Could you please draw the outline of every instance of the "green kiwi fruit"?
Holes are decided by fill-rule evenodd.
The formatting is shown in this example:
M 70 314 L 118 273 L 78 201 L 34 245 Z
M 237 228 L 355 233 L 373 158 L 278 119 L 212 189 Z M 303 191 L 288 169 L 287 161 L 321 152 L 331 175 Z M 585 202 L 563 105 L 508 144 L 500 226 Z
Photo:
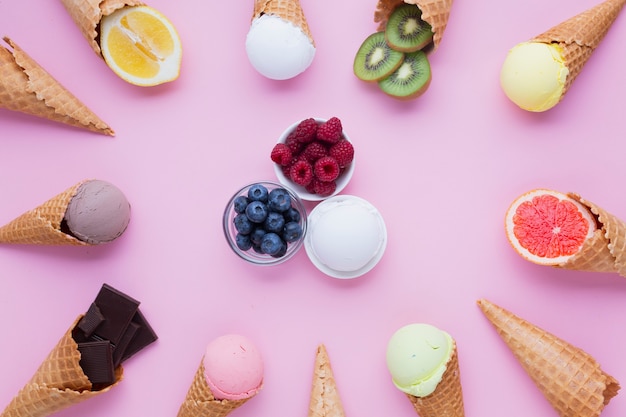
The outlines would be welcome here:
M 432 41 L 433 35 L 431 25 L 421 19 L 422 12 L 416 5 L 410 4 L 404 4 L 393 10 L 386 25 L 385 34 L 386 40 L 391 48 L 403 52 L 413 52 L 422 49 Z
M 405 54 L 404 62 L 389 76 L 379 81 L 378 84 L 381 90 L 388 95 L 398 99 L 406 100 L 416 98 L 423 94 L 427 89 L 431 81 L 431 70 L 429 61 L 424 51 L 421 50 Z
M 404 59 L 404 54 L 398 51 L 392 50 L 387 43 L 385 39 L 385 35 L 383 31 L 374 33 L 367 37 L 358 50 L 354 60 L 353 69 L 355 75 L 360 79 L 364 81 L 372 82 L 380 80 L 386 77 L 398 68 Z

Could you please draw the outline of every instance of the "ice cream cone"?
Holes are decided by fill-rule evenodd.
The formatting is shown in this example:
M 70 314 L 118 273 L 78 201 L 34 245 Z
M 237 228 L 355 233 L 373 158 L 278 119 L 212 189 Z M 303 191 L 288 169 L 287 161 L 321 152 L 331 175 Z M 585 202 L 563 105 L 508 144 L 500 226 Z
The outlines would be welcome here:
M 437 386 L 433 393 L 424 397 L 419 397 L 408 394 L 406 394 L 413 406 L 417 414 L 421 417 L 439 417 L 443 416 L 450 417 L 464 417 L 464 406 L 457 351 L 456 342 L 454 342 L 453 351 L 447 365 L 441 381 Z
M 17 394 L 2 413 L 0 417 L 44 417 L 83 401 L 108 391 L 122 379 L 123 370 L 120 366 L 116 371 L 116 383 L 98 391 L 92 391 L 92 384 L 84 373 L 79 363 L 81 357 L 77 344 L 72 337 L 72 331 L 74 327 L 82 317 L 82 314 L 64 335 L 40 366 L 32 378 Z
M 205 370 L 202 360 L 195 374 L 194 379 L 180 408 L 177 417 L 222 417 L 226 416 L 249 400 L 251 397 L 239 400 L 219 400 L 215 398 L 206 381 Z
M 391 14 L 395 8 L 404 3 L 417 5 L 422 12 L 422 20 L 430 24 L 433 32 L 433 39 L 434 49 L 438 48 L 447 25 L 453 0 L 379 0 L 376 9 L 374 17 L 374 22 L 379 23 L 378 30 L 383 31 Z
M 96 132 L 107 135 L 114 135 L 113 130 L 57 81 L 8 37 L 3 37 L 4 40 L 10 47 L 0 46 L 0 108 L 16 111 Z
M 145 4 L 137 0 L 62 0 L 63 4 L 82 33 L 96 54 L 102 57 L 100 47 L 98 43 L 99 34 L 97 31 L 98 26 L 103 16 L 109 15 L 115 11 L 126 6 L 141 6 Z
M 540 42 L 548 44 L 555 43 L 561 47 L 564 62 L 569 71 L 561 97 L 565 95 L 589 58 L 606 34 L 626 2 L 626 0 L 606 0 L 601 3 L 585 11 L 566 20 L 532 39 L 531 42 Z
M 617 394 L 620 387 L 618 381 L 600 369 L 600 365 L 586 352 L 498 306 L 482 298 L 477 303 L 485 315 L 491 322 L 530 377 L 555 409 L 560 416 L 597 417 L 613 397 Z
M 592 214 L 596 216 L 599 227 L 592 239 L 587 240 L 579 252 L 559 267 L 566 269 L 581 270 L 595 272 L 614 272 L 618 273 L 622 276 L 626 277 L 626 223 L 605 211 L 593 203 L 585 200 L 578 195 L 573 193 L 568 193 L 569 197 L 573 198 L 589 209 Z
M 323 344 L 318 347 L 316 355 L 312 386 L 310 397 L 309 412 L 308 417 L 341 417 L 345 416 L 342 404 L 338 392 L 336 383 L 331 366 L 329 357 Z
M 90 245 L 66 233 L 61 230 L 61 224 L 70 201 L 84 181 L 81 181 L 63 192 L 45 202 L 34 209 L 26 212 L 9 223 L 4 226 L 0 227 L 0 243 L 17 244 L 52 245 Z
M 275 15 L 285 20 L 290 22 L 301 29 L 308 37 L 315 47 L 315 43 L 300 3 L 300 0 L 255 0 L 254 9 L 252 20 L 259 18 L 263 14 L 268 14 Z

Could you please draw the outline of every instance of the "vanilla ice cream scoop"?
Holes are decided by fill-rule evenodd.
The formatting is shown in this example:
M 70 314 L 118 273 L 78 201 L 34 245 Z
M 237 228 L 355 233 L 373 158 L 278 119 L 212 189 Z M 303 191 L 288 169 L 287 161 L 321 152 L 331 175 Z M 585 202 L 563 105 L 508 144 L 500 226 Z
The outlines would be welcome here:
M 386 355 L 387 366 L 396 387 L 403 392 L 418 397 L 424 397 L 433 393 L 443 377 L 448 362 L 453 353 L 454 342 L 449 334 L 431 325 L 422 323 L 414 323 L 402 327 L 393 334 L 388 343 Z
M 500 78 L 501 86 L 507 97 L 522 109 L 534 112 L 543 112 L 555 106 L 560 100 L 563 95 L 566 82 L 569 72 L 561 52 L 561 48 L 558 44 L 537 42 L 524 42 L 517 45 L 509 51 L 501 70 Z
M 387 239 L 386 226 L 378 210 L 366 200 L 355 196 L 339 195 L 324 201 L 314 208 L 308 218 L 308 228 L 305 240 L 305 248 L 309 257 L 316 267 L 328 275 L 337 278 L 352 278 L 360 276 L 371 270 L 382 257 L 386 247 Z
M 262 3 L 264 8 L 256 11 L 246 38 L 245 46 L 247 55 L 252 66 L 261 74 L 269 79 L 282 80 L 293 78 L 306 70 L 311 64 L 315 56 L 316 48 L 301 10 L 298 0 L 289 0 L 294 2 L 294 7 L 289 8 L 281 7 L 278 0 L 273 0 L 261 2 L 257 0 L 257 5 Z M 277 10 L 274 14 L 273 10 L 274 6 Z
M 99 244 L 109 242 L 120 236 L 126 229 L 130 219 L 130 204 L 121 190 L 112 184 L 99 180 L 89 180 L 80 185 L 75 194 L 70 201 L 66 210 L 63 223 L 68 230 L 66 232 L 80 240 L 92 244 Z

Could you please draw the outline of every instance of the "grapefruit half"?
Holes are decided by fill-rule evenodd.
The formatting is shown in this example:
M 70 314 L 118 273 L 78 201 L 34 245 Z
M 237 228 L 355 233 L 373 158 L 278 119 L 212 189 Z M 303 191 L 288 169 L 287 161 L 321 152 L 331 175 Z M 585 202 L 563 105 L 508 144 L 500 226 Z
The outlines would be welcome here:
M 508 240 L 515 250 L 525 259 L 538 264 L 551 266 L 560 265 L 579 252 L 586 240 L 593 237 L 596 226 L 595 219 L 588 209 L 574 199 L 563 193 L 546 189 L 537 189 L 528 192 L 517 198 L 508 208 L 505 219 L 505 227 Z

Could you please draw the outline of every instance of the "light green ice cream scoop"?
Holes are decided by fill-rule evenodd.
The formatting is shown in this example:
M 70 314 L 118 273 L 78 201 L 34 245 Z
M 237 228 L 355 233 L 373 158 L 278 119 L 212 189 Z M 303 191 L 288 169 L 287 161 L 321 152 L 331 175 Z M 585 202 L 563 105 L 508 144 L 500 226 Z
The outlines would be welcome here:
M 415 323 L 402 327 L 393 334 L 388 343 L 386 355 L 387 366 L 392 378 L 393 382 L 398 389 L 408 394 L 418 397 L 424 397 L 433 393 L 441 380 L 446 369 L 446 365 L 451 357 L 454 343 L 449 334 L 429 324 Z

